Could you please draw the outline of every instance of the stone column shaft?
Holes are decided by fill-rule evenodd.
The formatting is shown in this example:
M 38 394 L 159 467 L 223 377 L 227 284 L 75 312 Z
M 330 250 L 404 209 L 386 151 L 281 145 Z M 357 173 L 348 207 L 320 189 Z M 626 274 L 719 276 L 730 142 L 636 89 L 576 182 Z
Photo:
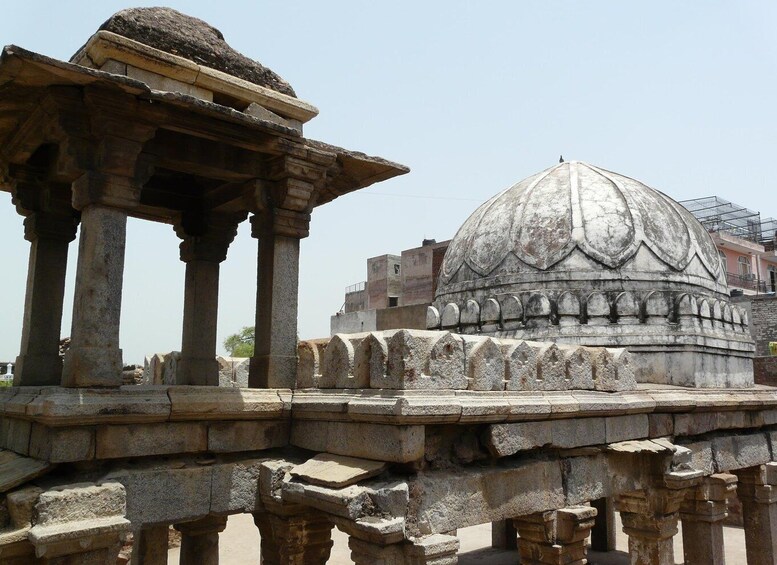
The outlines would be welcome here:
M 59 346 L 69 242 L 75 238 L 77 221 L 73 216 L 35 212 L 25 219 L 25 238 L 31 242 L 20 353 L 17 358 L 14 379 L 14 386 L 49 385 L 60 385 L 62 372 L 62 361 L 59 355 Z
M 588 506 L 577 506 L 554 511 L 542 512 L 518 518 L 513 521 L 519 533 L 518 545 L 522 565 L 586 565 L 586 541 L 594 522 L 597 512 L 595 508 Z
M 597 509 L 597 514 L 594 525 L 591 532 L 591 549 L 602 552 L 614 551 L 616 547 L 616 541 L 615 512 L 613 502 L 611 498 L 602 498 L 591 502 L 592 506 Z
M 219 534 L 226 526 L 227 517 L 222 516 L 208 516 L 199 520 L 178 524 L 174 526 L 182 535 L 179 561 L 181 565 L 218 565 L 219 559 L 219 550 L 218 546 Z
M 748 565 L 761 565 L 777 563 L 777 487 L 777 462 L 736 471 L 739 481 L 737 490 L 742 506 L 743 521 L 745 536 L 747 561 Z
M 682 531 L 685 565 L 725 565 L 725 556 L 722 521 L 727 517 L 728 500 L 735 494 L 737 478 L 733 475 L 727 474 L 716 474 L 704 479 L 701 485 L 691 492 L 682 503 L 681 509 Z
M 166 525 L 153 526 L 145 527 L 135 532 L 130 565 L 167 565 L 169 533 L 169 527 Z
M 309 514 L 283 516 L 266 512 L 254 514 L 254 519 L 261 536 L 261 564 L 266 565 L 308 565 L 325 564 L 329 558 L 332 546 L 331 533 L 333 525 L 325 516 Z
M 122 385 L 122 353 L 119 347 L 119 336 L 127 215 L 125 211 L 96 204 L 92 204 L 83 208 L 81 215 L 81 227 L 70 350 L 66 354 L 61 385 L 72 387 L 117 386 Z
M 237 232 L 237 224 L 246 216 L 242 215 L 231 217 L 197 215 L 193 216 L 184 215 L 180 224 L 176 224 L 176 231 L 183 240 L 180 246 L 180 257 L 186 264 L 181 358 L 177 369 L 176 382 L 180 384 L 218 386 L 219 365 L 216 359 L 219 279 L 220 263 L 226 259 L 227 251 Z
M 219 263 L 201 260 L 193 260 L 186 263 L 183 325 L 181 357 L 178 367 L 177 382 L 181 384 L 218 386 L 218 363 L 216 359 L 218 301 L 219 275 L 220 267 Z
M 255 332 L 255 352 L 250 364 L 249 386 L 253 388 L 293 388 L 296 380 L 299 255 L 300 239 L 275 233 L 270 226 L 261 225 L 255 215 L 252 219 L 254 237 L 259 238 Z

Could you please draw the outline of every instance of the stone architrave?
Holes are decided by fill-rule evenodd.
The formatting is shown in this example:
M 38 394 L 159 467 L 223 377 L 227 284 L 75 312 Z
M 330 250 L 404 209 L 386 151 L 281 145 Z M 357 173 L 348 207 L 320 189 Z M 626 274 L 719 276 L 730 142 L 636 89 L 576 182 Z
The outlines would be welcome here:
M 688 494 L 681 507 L 680 514 L 682 522 L 682 531 L 685 565 L 725 565 L 725 559 L 723 533 L 723 521 L 727 516 L 728 501 L 735 495 L 737 479 L 735 475 L 721 473 L 706 477 L 699 486 Z
M 734 471 L 738 478 L 737 494 L 742 506 L 742 511 L 745 534 L 747 565 L 764 565 L 777 563 L 777 463 L 773 462 L 766 464 Z
M 219 559 L 218 545 L 219 535 L 226 527 L 226 516 L 218 516 L 210 515 L 195 521 L 182 523 L 173 526 L 182 534 L 180 553 L 180 565 L 218 565 Z

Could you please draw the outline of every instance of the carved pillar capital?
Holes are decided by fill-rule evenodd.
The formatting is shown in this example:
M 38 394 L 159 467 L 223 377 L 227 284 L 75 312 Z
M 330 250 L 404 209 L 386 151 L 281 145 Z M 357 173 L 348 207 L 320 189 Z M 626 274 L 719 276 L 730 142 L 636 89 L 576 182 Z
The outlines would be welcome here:
M 198 260 L 219 263 L 226 259 L 228 247 L 234 239 L 237 233 L 238 224 L 245 219 L 247 213 L 225 216 L 184 213 L 180 222 L 176 223 L 174 227 L 177 235 L 184 240 L 180 243 L 180 257 L 183 262 L 189 262 Z

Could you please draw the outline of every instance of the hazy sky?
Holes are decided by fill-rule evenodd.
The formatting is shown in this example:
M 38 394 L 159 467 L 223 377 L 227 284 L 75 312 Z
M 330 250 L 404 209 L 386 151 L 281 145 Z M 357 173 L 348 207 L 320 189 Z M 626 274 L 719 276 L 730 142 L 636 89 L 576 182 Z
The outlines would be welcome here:
M 412 167 L 411 173 L 332 202 L 314 211 L 310 237 L 302 242 L 299 325 L 301 338 L 328 336 L 329 317 L 342 306 L 345 286 L 366 279 L 366 258 L 417 246 L 423 238 L 449 239 L 480 202 L 525 177 L 556 163 L 560 154 L 632 176 L 680 200 L 714 194 L 777 217 L 774 166 L 777 130 L 777 3 L 740 1 L 562 2 L 459 2 L 450 0 L 434 2 L 212 2 L 169 2 L 170 6 L 215 24 L 232 46 L 269 67 L 290 82 L 300 98 L 318 106 L 320 115 L 304 127 L 306 136 L 394 160 Z M 172 227 L 131 220 L 128 230 L 121 338 L 125 362 L 141 362 L 145 353 L 180 349 L 184 272 Z M 67 60 L 113 12 L 129 5 L 111 0 L 52 2 L 14 2 L 0 20 L 0 41 Z M 0 232 L 3 266 L 0 278 L 0 362 L 18 354 L 29 247 L 8 193 L 0 193 Z M 244 223 L 222 268 L 218 340 L 254 322 L 256 244 Z M 62 335 L 70 335 L 76 244 L 71 247 Z

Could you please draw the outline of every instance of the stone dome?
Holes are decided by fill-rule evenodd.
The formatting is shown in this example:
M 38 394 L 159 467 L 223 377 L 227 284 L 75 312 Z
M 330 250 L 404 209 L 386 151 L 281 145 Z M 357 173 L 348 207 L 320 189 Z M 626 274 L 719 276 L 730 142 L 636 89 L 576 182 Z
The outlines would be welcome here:
M 684 288 L 700 287 L 716 295 L 727 295 L 725 276 L 715 244 L 703 226 L 684 208 L 672 199 L 636 180 L 586 163 L 564 162 L 523 180 L 484 203 L 467 219 L 449 245 L 440 273 L 437 297 L 455 296 L 475 290 L 512 291 L 544 284 L 564 288 L 579 286 L 601 289 Z
M 581 162 L 564 162 L 523 180 L 481 205 L 464 223 L 450 243 L 442 263 L 434 303 L 428 310 L 427 327 L 469 334 L 597 347 L 624 347 L 631 353 L 637 381 L 688 386 L 752 386 L 753 341 L 749 334 L 746 311 L 729 301 L 724 268 L 715 244 L 705 229 L 688 211 L 672 199 L 634 179 Z

